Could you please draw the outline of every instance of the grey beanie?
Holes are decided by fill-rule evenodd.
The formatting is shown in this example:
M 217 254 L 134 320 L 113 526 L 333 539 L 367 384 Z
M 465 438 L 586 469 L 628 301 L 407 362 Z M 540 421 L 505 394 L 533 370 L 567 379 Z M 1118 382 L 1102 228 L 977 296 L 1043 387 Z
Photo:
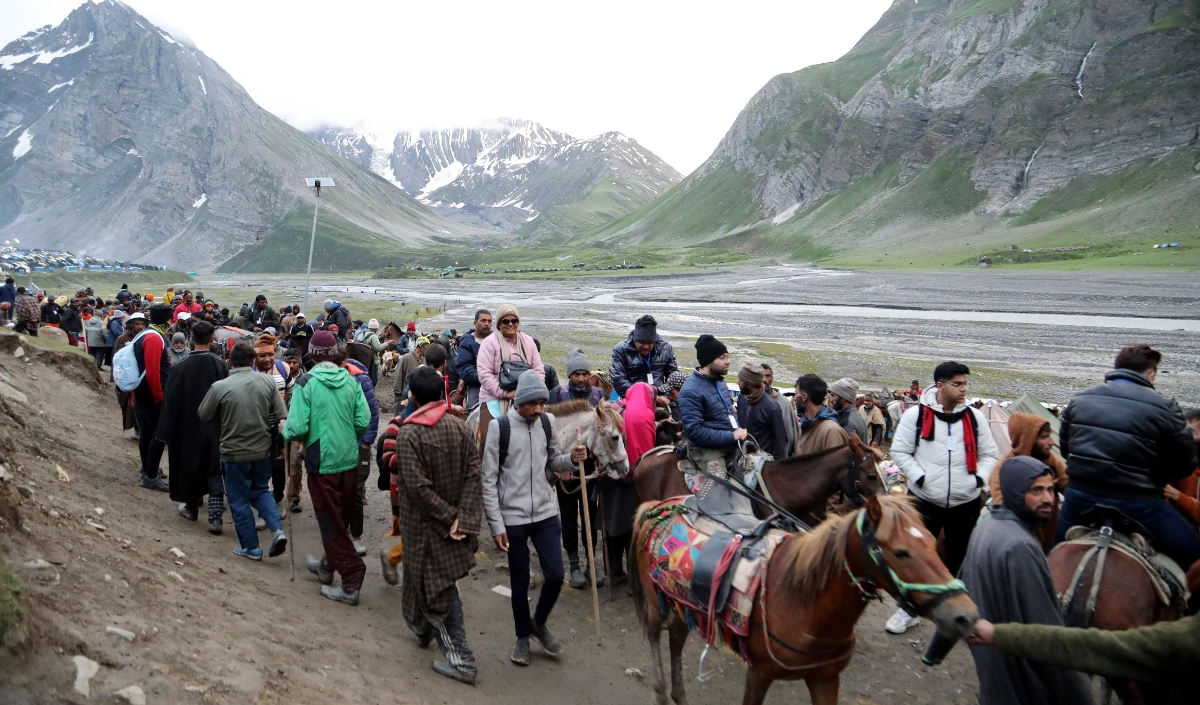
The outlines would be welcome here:
M 580 347 L 572 350 L 568 353 L 566 370 L 568 377 L 576 371 L 582 371 L 591 372 L 590 362 Z
M 517 405 L 537 401 L 547 401 L 549 397 L 549 392 L 542 378 L 536 371 L 531 369 L 526 371 L 520 375 L 513 402 Z
M 855 402 L 860 388 L 859 384 L 854 380 L 850 378 L 842 378 L 828 385 L 828 392 L 833 394 L 849 402 Z
M 328 311 L 333 308 L 334 301 L 328 298 L 324 300 L 323 305 L 324 310 Z

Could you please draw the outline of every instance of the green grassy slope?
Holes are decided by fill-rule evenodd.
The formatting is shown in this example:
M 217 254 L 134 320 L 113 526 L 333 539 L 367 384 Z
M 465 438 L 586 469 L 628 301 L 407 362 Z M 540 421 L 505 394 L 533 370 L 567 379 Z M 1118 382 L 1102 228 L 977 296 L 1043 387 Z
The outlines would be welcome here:
M 217 267 L 218 271 L 232 273 L 238 272 L 275 273 L 305 271 L 312 228 L 312 207 L 301 207 L 282 218 L 264 238 Z M 395 243 L 378 234 L 357 226 L 331 211 L 323 210 L 319 215 L 313 252 L 313 271 L 347 271 L 379 266 L 379 260 L 395 250 Z

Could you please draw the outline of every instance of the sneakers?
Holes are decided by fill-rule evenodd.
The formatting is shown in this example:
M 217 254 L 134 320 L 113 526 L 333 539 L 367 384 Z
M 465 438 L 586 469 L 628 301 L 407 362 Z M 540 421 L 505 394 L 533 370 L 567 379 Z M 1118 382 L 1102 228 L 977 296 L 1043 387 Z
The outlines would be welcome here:
M 584 589 L 587 585 L 588 581 L 579 565 L 577 564 L 571 566 L 569 579 L 571 587 L 575 589 Z
M 540 645 L 547 655 L 556 657 L 561 654 L 561 645 L 544 624 L 540 629 L 535 627 L 530 636 L 531 639 Z
M 324 567 L 321 560 L 310 555 L 305 558 L 305 566 L 310 572 L 317 576 L 320 582 L 327 586 L 332 584 L 333 580 L 333 571 Z
M 256 561 L 261 561 L 263 556 L 263 552 L 261 548 L 246 549 L 239 546 L 233 549 L 234 554 L 243 557 Z
M 357 606 L 359 603 L 359 593 L 345 591 L 341 586 L 335 587 L 328 585 L 323 585 L 320 590 L 321 595 L 331 600 L 350 606 Z
M 510 659 L 514 664 L 521 666 L 526 666 L 530 665 L 530 651 L 529 638 L 518 638 L 511 654 Z
M 280 500 L 277 504 L 277 515 L 280 521 L 287 517 L 287 510 L 284 500 Z
M 298 499 L 293 499 L 290 503 L 287 510 L 293 514 L 299 514 L 302 510 L 300 502 Z
M 284 533 L 281 529 L 274 532 L 269 548 L 268 557 L 277 557 L 281 555 L 286 551 L 288 540 Z
M 366 547 L 364 542 L 360 539 L 352 539 L 352 542 L 357 553 L 357 555 L 361 557 L 366 555 L 367 551 Z
M 261 516 L 256 519 L 255 524 L 255 528 L 260 531 L 266 529 L 267 525 L 264 518 L 263 519 Z
M 169 486 L 159 477 L 151 478 L 144 474 L 141 474 L 139 478 L 139 485 L 143 488 L 161 492 L 169 492 Z
M 388 584 L 394 586 L 399 584 L 400 579 L 397 567 L 392 565 L 388 559 L 389 550 L 385 549 L 381 549 L 379 553 L 381 562 L 382 573 L 385 580 Z
M 190 521 L 196 521 L 198 518 L 198 514 L 196 510 L 191 508 L 185 503 L 180 503 L 178 506 L 178 513 L 183 518 Z
M 468 685 L 475 685 L 476 679 L 476 669 L 459 669 L 452 666 L 447 662 L 443 661 L 434 661 L 432 665 L 433 670 L 439 674 Z
M 909 615 L 905 610 L 901 608 L 887 621 L 885 628 L 887 632 L 894 634 L 903 634 L 910 628 L 920 625 L 920 618 Z
M 221 535 L 223 532 L 223 522 L 219 519 L 214 520 L 210 520 L 208 524 L 208 530 L 211 535 Z

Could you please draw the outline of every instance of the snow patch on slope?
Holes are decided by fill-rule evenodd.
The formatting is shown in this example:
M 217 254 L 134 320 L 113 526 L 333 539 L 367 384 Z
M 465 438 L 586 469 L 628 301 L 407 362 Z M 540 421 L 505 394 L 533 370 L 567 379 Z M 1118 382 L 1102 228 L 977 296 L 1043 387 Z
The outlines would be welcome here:
M 192 205 L 193 208 L 200 208 L 208 200 L 206 194 L 202 192 L 200 196 Z
M 34 57 L 36 64 L 49 64 L 55 60 L 79 52 L 91 45 L 94 39 L 94 33 L 89 33 L 89 39 L 83 44 L 75 47 L 48 52 L 44 51 L 5 56 L 0 56 L 0 69 L 11 70 L 16 66 Z
M 418 200 L 427 203 L 429 202 L 428 195 L 437 190 L 454 182 L 462 173 L 465 165 L 460 162 L 455 160 L 435 173 L 421 190 L 418 196 Z
M 202 77 L 198 76 L 198 79 L 202 89 L 204 95 L 207 95 L 207 90 L 204 82 Z
M 20 158 L 29 152 L 32 146 L 32 135 L 27 128 L 19 137 L 17 143 L 12 152 L 14 160 Z
M 67 82 L 54 85 L 48 91 L 48 93 L 52 93 L 57 90 L 64 87 L 71 86 L 74 84 L 74 79 L 72 79 Z

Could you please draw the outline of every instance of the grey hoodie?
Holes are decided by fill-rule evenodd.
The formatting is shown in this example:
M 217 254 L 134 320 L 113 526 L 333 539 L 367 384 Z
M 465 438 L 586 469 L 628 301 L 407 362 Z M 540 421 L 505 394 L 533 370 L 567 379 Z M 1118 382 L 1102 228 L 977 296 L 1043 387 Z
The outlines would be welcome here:
M 530 424 L 523 419 L 515 406 L 507 412 L 511 431 L 504 468 L 499 467 L 499 419 L 493 419 L 489 424 L 482 465 L 483 504 L 493 537 L 507 532 L 506 526 L 517 526 L 538 522 L 558 515 L 559 510 L 555 486 L 546 473 L 565 473 L 575 470 L 570 458 L 570 452 L 562 453 L 554 436 L 554 415 L 546 414 L 551 423 L 551 439 L 548 447 L 540 418 Z

